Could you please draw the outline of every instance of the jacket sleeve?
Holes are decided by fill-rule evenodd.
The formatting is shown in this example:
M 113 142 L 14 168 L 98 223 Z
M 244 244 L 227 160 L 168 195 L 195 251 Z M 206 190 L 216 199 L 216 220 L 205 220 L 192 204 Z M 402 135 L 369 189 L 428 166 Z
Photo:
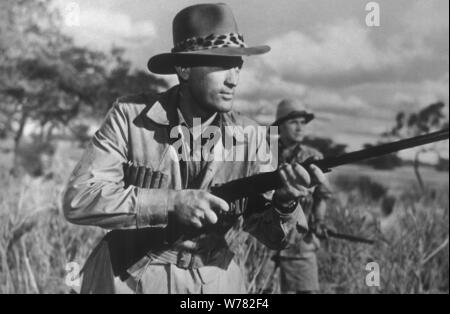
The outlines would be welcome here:
M 63 208 L 66 219 L 72 223 L 84 225 L 94 225 L 109 229 L 125 229 L 155 227 L 165 227 L 167 223 L 167 211 L 169 191 L 161 189 L 143 189 L 132 186 L 125 188 L 123 164 L 127 162 L 128 152 L 128 133 L 129 123 L 125 104 L 116 102 L 109 112 L 100 128 L 95 134 L 69 179 L 63 197 Z
M 269 248 L 275 250 L 285 248 L 288 243 L 288 234 L 294 229 L 303 233 L 307 231 L 308 227 L 306 218 L 300 204 L 297 205 L 296 209 L 289 213 L 284 213 L 278 210 L 272 203 L 273 191 L 249 198 L 247 208 L 244 214 L 244 229 Z M 266 149 L 267 153 L 271 156 L 270 161 L 266 162 L 255 162 L 254 173 L 268 172 L 277 169 L 277 160 L 274 156 L 273 152 L 269 150 L 270 146 L 265 146 L 258 145 L 258 149 Z

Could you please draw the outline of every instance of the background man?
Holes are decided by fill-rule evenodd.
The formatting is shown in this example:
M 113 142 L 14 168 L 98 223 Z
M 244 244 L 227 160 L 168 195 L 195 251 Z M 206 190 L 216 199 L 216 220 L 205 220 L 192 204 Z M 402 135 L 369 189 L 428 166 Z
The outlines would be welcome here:
M 309 232 L 304 235 L 292 229 L 288 235 L 289 243 L 285 250 L 280 251 L 277 257 L 280 269 L 280 284 L 282 293 L 311 293 L 319 291 L 318 270 L 316 252 L 319 248 L 320 243 L 314 232 L 323 233 L 322 229 L 326 211 L 326 200 L 332 195 L 328 182 L 324 181 L 312 189 L 303 188 L 299 201 L 309 222 Z M 314 119 L 314 115 L 302 102 L 292 99 L 284 99 L 279 103 L 274 124 L 279 126 L 279 159 L 280 167 L 295 162 L 301 163 L 310 158 L 323 158 L 322 154 L 317 150 L 301 143 L 304 138 L 306 125 Z
M 247 47 L 238 31 L 231 9 L 223 4 L 202 4 L 185 8 L 176 15 L 173 22 L 173 52 L 153 56 L 148 63 L 149 70 L 161 74 L 177 74 L 181 84 L 159 95 L 145 94 L 119 99 L 114 105 L 71 176 L 64 197 L 64 208 L 67 219 L 74 223 L 92 225 L 113 229 L 92 253 L 84 268 L 81 292 L 92 293 L 140 292 L 145 293 L 239 293 L 245 291 L 244 279 L 234 256 L 223 236 L 243 216 L 245 229 L 270 248 L 277 249 L 286 244 L 286 233 L 297 226 L 306 227 L 301 207 L 296 203 L 301 191 L 314 180 L 324 181 L 321 170 L 314 166 L 308 169 L 312 176 L 301 165 L 288 165 L 280 171 L 285 186 L 274 192 L 272 201 L 262 195 L 230 204 L 208 192 L 208 187 L 271 169 L 268 165 L 254 161 L 227 162 L 204 158 L 199 160 L 179 159 L 173 145 L 181 139 L 190 156 L 197 154 L 190 138 L 194 136 L 193 118 L 201 118 L 202 130 L 209 125 L 217 126 L 222 140 L 227 134 L 225 126 L 257 126 L 254 122 L 236 114 L 231 110 L 242 64 L 242 56 L 260 54 L 269 51 L 269 46 Z M 253 131 L 246 139 L 259 146 L 265 139 Z M 173 130 L 186 126 L 191 131 L 176 139 L 171 136 Z

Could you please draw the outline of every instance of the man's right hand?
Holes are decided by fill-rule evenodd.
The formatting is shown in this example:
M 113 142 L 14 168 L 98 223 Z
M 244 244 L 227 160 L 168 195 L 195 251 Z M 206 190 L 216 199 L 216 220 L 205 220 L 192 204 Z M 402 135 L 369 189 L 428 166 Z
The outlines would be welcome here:
M 183 190 L 172 191 L 169 197 L 169 211 L 177 221 L 185 225 L 192 226 L 199 228 L 203 227 L 206 224 L 214 224 L 217 222 L 218 218 L 215 212 L 224 211 L 228 211 L 229 207 L 228 203 L 222 199 L 204 190 L 187 189 Z

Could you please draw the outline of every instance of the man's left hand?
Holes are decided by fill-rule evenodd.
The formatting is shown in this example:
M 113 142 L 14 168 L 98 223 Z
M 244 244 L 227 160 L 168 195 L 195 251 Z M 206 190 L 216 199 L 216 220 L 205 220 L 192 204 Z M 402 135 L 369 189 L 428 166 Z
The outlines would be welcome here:
M 312 164 L 310 165 L 308 170 L 306 169 L 298 163 L 291 164 L 284 164 L 279 168 L 279 172 L 285 186 L 275 191 L 274 197 L 279 201 L 286 204 L 294 200 L 298 200 L 301 196 L 306 196 L 309 192 L 308 188 L 314 185 L 325 183 L 326 179 L 320 168 Z

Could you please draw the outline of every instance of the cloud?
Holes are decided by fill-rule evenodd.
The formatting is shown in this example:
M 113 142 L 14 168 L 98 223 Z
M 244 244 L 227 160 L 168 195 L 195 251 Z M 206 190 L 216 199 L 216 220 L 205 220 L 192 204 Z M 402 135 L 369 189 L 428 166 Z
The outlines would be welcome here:
M 79 26 L 66 27 L 65 30 L 72 34 L 79 42 L 98 48 L 109 50 L 110 46 L 114 44 L 130 48 L 130 46 L 136 48 L 145 44 L 149 40 L 157 37 L 157 30 L 154 24 L 148 20 L 143 21 L 133 20 L 131 16 L 126 14 L 105 9 L 90 7 L 81 7 L 79 13 Z
M 256 102 L 263 100 L 269 103 L 271 107 L 275 107 L 278 102 L 285 98 L 295 98 L 300 99 L 318 108 L 338 107 L 341 109 L 347 109 L 352 110 L 366 108 L 368 105 L 364 100 L 355 95 L 343 96 L 337 92 L 325 88 L 313 87 L 299 83 L 286 80 L 277 73 L 267 69 L 262 63 L 253 63 L 251 67 L 243 69 L 241 73 L 240 79 L 237 91 L 237 97 L 249 103 Z M 276 112 L 273 108 L 270 112 Z
M 305 97 L 305 101 L 315 107 L 324 110 L 324 109 L 334 111 L 334 112 L 339 111 L 339 112 L 346 111 L 355 113 L 355 110 L 359 110 L 368 109 L 369 105 L 365 101 L 359 97 L 354 95 L 345 96 L 339 93 L 320 88 L 314 88 L 309 91 L 307 97 Z
M 316 114 L 320 120 L 330 121 L 328 114 L 338 114 L 347 118 L 347 120 L 341 122 L 348 125 L 352 125 L 352 120 L 363 115 L 372 110 L 369 104 L 359 97 L 354 95 L 342 95 L 338 93 L 319 88 L 311 88 L 304 86 L 301 93 L 297 98 L 292 92 L 283 94 L 276 92 L 276 85 L 273 89 L 278 97 L 268 96 L 272 91 L 267 89 L 263 91 L 257 89 L 239 93 L 235 103 L 235 110 L 236 110 L 250 117 L 263 124 L 268 124 L 273 122 L 275 118 L 276 110 L 278 103 L 284 98 L 295 98 L 303 100 Z M 334 123 L 340 122 L 333 119 Z M 246 97 L 240 97 L 242 93 Z
M 402 22 L 409 33 L 414 35 L 415 38 L 421 39 L 430 36 L 441 35 L 449 32 L 449 13 L 448 8 L 449 4 L 448 1 L 430 0 L 425 1 L 418 1 L 412 2 L 412 4 L 402 17 Z
M 273 101 L 278 101 L 286 97 L 293 97 L 302 98 L 305 96 L 307 88 L 305 85 L 299 83 L 286 81 L 281 77 L 273 73 L 268 72 L 262 68 L 260 63 L 255 63 L 249 68 L 244 68 L 241 74 L 238 89 L 238 96 L 247 99 L 254 99 L 255 97 Z
M 423 83 L 423 93 L 417 97 L 419 103 L 424 104 L 429 104 L 433 102 L 440 101 L 444 101 L 448 106 L 449 100 L 449 72 L 445 76 L 438 80 L 425 80 Z
M 411 108 L 408 110 L 413 111 L 438 101 L 441 101 L 448 105 L 449 103 L 449 73 L 447 73 L 443 76 L 434 80 L 425 80 L 415 83 L 405 84 L 397 89 L 399 90 L 392 93 L 392 90 L 389 86 L 386 86 L 386 90 L 393 94 L 392 95 L 392 101 L 396 107 Z
M 129 15 L 116 12 L 94 9 L 88 9 L 80 11 L 80 21 L 81 27 L 106 34 L 112 35 L 118 38 L 127 40 L 131 39 L 132 40 L 154 37 L 156 36 L 156 29 L 153 23 L 149 21 L 133 21 Z
M 432 49 L 424 45 L 422 41 L 411 41 L 407 38 L 397 35 L 387 39 L 384 45 L 375 45 L 371 37 L 371 29 L 353 19 L 349 19 L 333 25 L 323 26 L 308 34 L 297 31 L 292 31 L 269 42 L 273 50 L 265 59 L 266 65 L 287 79 L 295 81 L 304 80 L 308 82 L 315 81 L 322 79 L 328 80 L 332 78 L 338 80 L 347 77 L 358 77 L 363 73 L 374 73 L 390 69 L 394 67 L 404 67 L 410 62 L 418 58 L 429 58 L 432 54 Z

